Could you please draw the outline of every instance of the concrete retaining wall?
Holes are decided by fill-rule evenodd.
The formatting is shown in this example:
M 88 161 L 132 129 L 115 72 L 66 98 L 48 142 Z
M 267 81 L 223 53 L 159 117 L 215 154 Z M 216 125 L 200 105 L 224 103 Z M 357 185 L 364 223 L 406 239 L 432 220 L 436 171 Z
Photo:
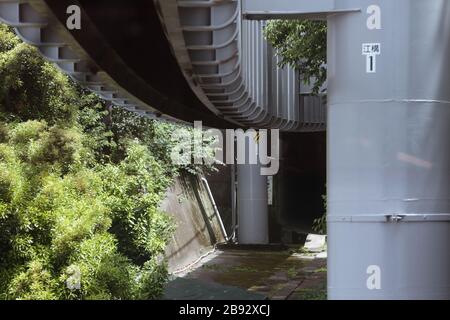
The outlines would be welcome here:
M 219 221 L 214 212 L 213 207 L 205 187 L 200 178 L 186 175 L 176 179 L 172 187 L 168 190 L 166 198 L 161 205 L 161 209 L 173 217 L 176 224 L 176 230 L 166 250 L 166 255 L 169 265 L 169 272 L 173 272 L 190 264 L 196 260 L 205 253 L 211 250 L 214 244 L 224 241 L 220 228 Z

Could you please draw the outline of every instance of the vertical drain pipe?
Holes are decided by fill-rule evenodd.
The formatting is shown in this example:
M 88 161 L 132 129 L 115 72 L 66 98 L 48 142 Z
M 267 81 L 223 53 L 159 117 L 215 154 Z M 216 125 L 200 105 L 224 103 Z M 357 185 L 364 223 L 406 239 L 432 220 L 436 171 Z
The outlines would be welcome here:
M 345 7 L 363 8 L 360 13 L 332 16 L 328 18 L 328 158 L 327 162 L 328 188 L 328 299 L 450 299 L 450 40 L 450 7 L 447 0 L 336 0 L 336 10 Z
M 236 165 L 233 163 L 231 166 L 231 198 L 232 226 L 232 242 L 235 242 L 236 238 L 237 222 L 237 192 L 236 171 Z

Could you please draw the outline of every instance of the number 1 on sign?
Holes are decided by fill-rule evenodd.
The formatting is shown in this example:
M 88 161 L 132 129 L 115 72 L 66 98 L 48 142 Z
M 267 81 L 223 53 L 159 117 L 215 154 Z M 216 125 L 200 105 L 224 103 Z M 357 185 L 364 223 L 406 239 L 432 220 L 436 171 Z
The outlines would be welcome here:
M 366 72 L 369 73 L 376 73 L 376 55 L 367 55 L 366 58 Z

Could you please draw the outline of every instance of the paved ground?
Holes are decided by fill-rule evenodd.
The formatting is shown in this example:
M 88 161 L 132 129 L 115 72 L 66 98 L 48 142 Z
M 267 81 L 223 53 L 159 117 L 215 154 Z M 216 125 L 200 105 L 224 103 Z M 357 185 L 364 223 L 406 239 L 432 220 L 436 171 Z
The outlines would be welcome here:
M 184 274 L 182 280 L 178 279 L 169 284 L 165 294 L 167 299 L 260 299 L 265 297 L 269 299 L 316 300 L 326 299 L 326 253 L 324 243 L 314 238 L 307 242 L 304 248 L 281 251 L 232 250 L 218 251 L 208 257 L 193 269 Z
M 195 279 L 183 278 L 179 277 L 169 282 L 165 289 L 164 299 L 175 300 L 264 300 L 268 298 L 261 294 L 248 291 L 238 287 L 228 286 L 212 282 Z

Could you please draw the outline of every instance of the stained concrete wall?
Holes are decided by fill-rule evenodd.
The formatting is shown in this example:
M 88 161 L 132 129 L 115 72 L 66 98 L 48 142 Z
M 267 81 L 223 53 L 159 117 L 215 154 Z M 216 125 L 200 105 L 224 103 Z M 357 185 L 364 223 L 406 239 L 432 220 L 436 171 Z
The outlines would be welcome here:
M 216 243 L 224 241 L 219 222 L 214 212 L 214 210 L 206 189 L 199 177 L 195 177 L 188 175 L 184 175 L 174 180 L 176 181 L 167 192 L 166 198 L 161 205 L 160 209 L 168 213 L 174 220 L 176 225 L 176 229 L 166 250 L 166 256 L 169 266 L 169 272 L 173 272 L 190 264 L 212 248 Z
M 231 192 L 232 188 L 231 175 L 231 168 L 230 164 L 225 166 L 220 166 L 217 172 L 212 172 L 207 174 L 206 177 L 210 186 L 211 190 L 217 206 L 221 215 L 224 225 L 229 235 L 231 235 L 232 231 L 232 199 Z

